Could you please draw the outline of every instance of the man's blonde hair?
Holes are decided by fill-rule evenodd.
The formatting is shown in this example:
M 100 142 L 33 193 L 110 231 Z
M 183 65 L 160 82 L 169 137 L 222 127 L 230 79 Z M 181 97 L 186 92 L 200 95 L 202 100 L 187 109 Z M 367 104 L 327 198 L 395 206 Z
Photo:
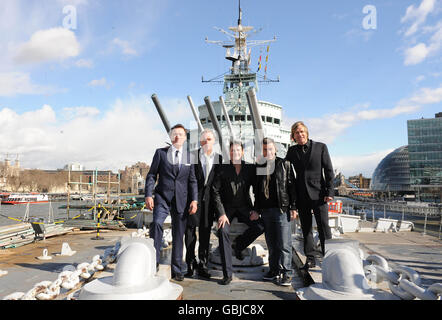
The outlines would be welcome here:
M 309 137 L 309 132 L 307 126 L 302 122 L 304 121 L 298 121 L 294 123 L 291 128 L 291 139 L 295 141 L 295 139 L 294 134 L 298 127 L 300 126 L 304 127 L 305 130 L 307 135 L 307 140 Z

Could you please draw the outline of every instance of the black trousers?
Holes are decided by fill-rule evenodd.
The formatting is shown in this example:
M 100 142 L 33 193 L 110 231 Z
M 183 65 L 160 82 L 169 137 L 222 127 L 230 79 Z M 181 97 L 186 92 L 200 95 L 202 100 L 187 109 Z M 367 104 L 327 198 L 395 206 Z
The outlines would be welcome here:
M 301 228 L 303 233 L 304 243 L 304 253 L 308 259 L 314 259 L 315 254 L 312 227 L 312 215 L 316 216 L 315 217 L 318 230 L 322 254 L 325 255 L 325 240 L 332 238 L 328 215 L 328 204 L 323 199 L 315 200 L 311 200 L 308 196 L 300 201 L 297 201 L 297 206 L 301 223 Z
M 213 223 L 207 226 L 204 225 L 204 220 L 201 216 L 199 220 L 198 231 L 199 244 L 198 251 L 199 267 L 202 268 L 207 269 L 208 263 L 209 254 L 210 246 L 210 236 L 211 230 Z M 188 266 L 193 264 L 194 260 L 196 262 L 195 249 L 197 239 L 196 232 L 197 226 L 193 226 L 188 224 L 185 231 L 185 237 L 186 255 L 185 260 Z M 204 204 L 202 204 L 202 208 L 204 208 Z M 205 214 L 202 211 L 201 214 Z
M 244 233 L 235 239 L 236 248 L 241 251 L 248 247 L 252 243 L 264 232 L 264 224 L 261 218 L 253 221 L 250 220 L 250 208 L 226 208 L 226 213 L 230 223 L 236 216 L 239 222 L 247 224 L 249 227 Z M 230 236 L 230 224 L 225 223 L 224 227 L 218 229 L 219 245 L 224 277 L 231 277 L 233 272 L 232 263 L 232 252 Z

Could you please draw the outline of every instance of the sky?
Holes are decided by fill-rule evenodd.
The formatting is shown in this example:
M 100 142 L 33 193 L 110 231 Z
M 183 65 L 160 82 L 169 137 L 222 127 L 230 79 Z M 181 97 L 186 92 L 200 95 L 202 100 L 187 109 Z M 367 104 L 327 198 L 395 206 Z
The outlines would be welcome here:
M 13 161 L 18 157 L 23 168 L 58 169 L 69 163 L 82 163 L 86 169 L 117 170 L 141 161 L 150 164 L 156 148 L 164 146 L 168 137 L 150 97 L 153 93 L 157 94 L 170 122 L 192 126 L 193 118 L 186 98 L 189 94 L 196 105 L 203 104 L 205 95 L 215 101 L 222 93 L 222 85 L 202 83 L 200 78 L 210 79 L 226 72 L 230 66 L 222 47 L 204 42 L 206 37 L 211 40 L 228 40 L 226 36 L 215 29 L 236 25 L 238 17 L 238 0 L 0 0 L 0 161 L 8 155 Z M 266 76 L 275 79 L 279 77 L 280 82 L 260 85 L 257 98 L 283 106 L 283 125 L 288 127 L 300 119 L 308 125 L 311 139 L 327 143 L 335 169 L 347 176 L 361 173 L 370 178 L 378 163 L 391 151 L 408 143 L 407 120 L 434 117 L 435 113 L 442 111 L 442 0 L 334 0 L 286 1 L 242 0 L 243 24 L 263 29 L 252 37 L 256 40 L 278 39 L 270 45 Z M 258 57 L 265 47 L 253 47 L 251 66 L 257 66 Z

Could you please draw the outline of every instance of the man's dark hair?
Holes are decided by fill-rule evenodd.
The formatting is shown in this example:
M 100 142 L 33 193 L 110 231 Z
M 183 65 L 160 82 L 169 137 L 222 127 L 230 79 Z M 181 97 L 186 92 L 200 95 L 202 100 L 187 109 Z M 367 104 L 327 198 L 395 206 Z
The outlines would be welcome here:
M 275 146 L 275 142 L 272 138 L 268 137 L 265 137 L 262 142 L 262 143 L 266 145 L 269 144 L 274 144 Z
M 244 146 L 242 142 L 243 141 L 237 140 L 231 140 L 230 142 L 229 149 L 231 149 L 233 145 L 240 145 L 242 149 L 243 150 L 244 150 Z
M 177 124 L 173 126 L 170 130 L 171 131 L 177 128 L 181 128 L 186 132 L 187 132 L 186 128 L 181 124 Z

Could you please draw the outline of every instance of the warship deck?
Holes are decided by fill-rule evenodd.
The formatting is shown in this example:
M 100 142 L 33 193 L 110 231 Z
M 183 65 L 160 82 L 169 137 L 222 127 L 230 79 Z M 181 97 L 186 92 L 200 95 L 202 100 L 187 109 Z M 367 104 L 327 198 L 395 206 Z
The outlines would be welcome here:
M 8 272 L 0 278 L 0 299 L 14 292 L 27 292 L 38 282 L 46 280 L 54 281 L 66 265 L 77 265 L 83 262 L 90 262 L 93 256 L 98 254 L 102 255 L 107 248 L 113 248 L 116 242 L 123 236 L 130 235 L 135 229 L 130 229 L 125 231 L 109 230 L 103 230 L 99 233 L 103 240 L 90 240 L 95 236 L 95 232 L 74 232 L 40 241 L 16 248 L 0 250 L 0 270 Z M 295 246 L 296 252 L 294 265 L 295 269 L 292 286 L 286 287 L 262 280 L 262 276 L 268 271 L 268 266 L 234 268 L 235 272 L 232 284 L 224 286 L 217 283 L 222 277 L 222 272 L 220 266 L 211 264 L 212 280 L 199 279 L 195 276 L 177 283 L 183 287 L 182 300 L 298 300 L 296 290 L 314 282 L 321 282 L 321 265 L 307 272 L 298 270 L 301 263 L 305 261 L 301 248 Z M 425 236 L 418 232 L 381 233 L 377 232 L 367 233 L 356 232 L 343 234 L 342 238 L 355 240 L 359 241 L 361 249 L 368 254 L 378 254 L 386 258 L 390 265 L 395 264 L 404 265 L 412 268 L 418 272 L 422 279 L 422 286 L 427 287 L 435 283 L 442 283 L 442 241 L 435 237 Z M 72 256 L 53 256 L 60 252 L 63 242 L 67 242 L 76 253 Z M 165 276 L 170 277 L 170 268 L 167 264 L 169 257 L 166 249 L 160 270 Z M 37 260 L 45 247 L 52 256 L 52 260 Z M 113 271 L 111 267 L 96 276 L 107 276 Z M 260 237 L 255 241 L 265 247 L 264 235 Z M 213 246 L 217 246 L 217 240 L 214 235 L 211 240 Z

